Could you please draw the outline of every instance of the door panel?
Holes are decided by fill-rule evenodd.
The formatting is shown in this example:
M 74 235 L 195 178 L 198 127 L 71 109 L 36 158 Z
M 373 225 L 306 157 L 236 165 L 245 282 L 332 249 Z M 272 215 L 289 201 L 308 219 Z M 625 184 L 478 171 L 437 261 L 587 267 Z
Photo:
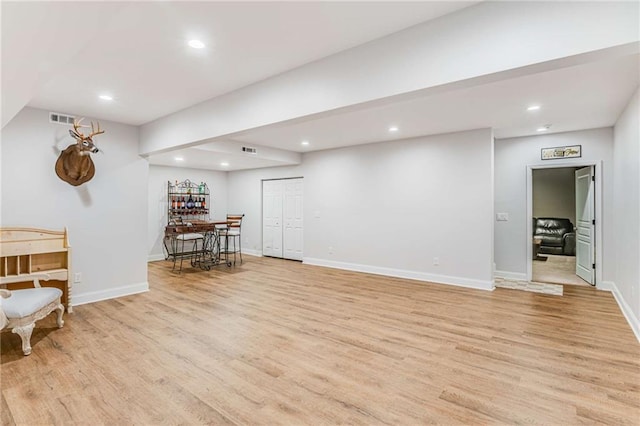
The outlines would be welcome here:
M 278 181 L 263 181 L 263 255 L 268 256 L 279 257 L 283 257 L 282 240 L 282 193 L 283 189 L 282 182 Z
M 594 270 L 593 266 L 595 257 L 594 242 L 595 244 L 594 231 L 594 186 L 593 182 L 594 170 L 593 166 L 589 166 L 580 169 L 575 172 L 576 216 L 577 227 L 576 234 L 576 274 L 581 278 L 594 286 Z
M 284 258 L 294 260 L 303 260 L 303 213 L 302 209 L 303 201 L 303 179 L 291 179 L 286 181 L 285 186 L 284 202 L 285 206 L 284 229 L 284 239 L 283 243 L 284 249 Z

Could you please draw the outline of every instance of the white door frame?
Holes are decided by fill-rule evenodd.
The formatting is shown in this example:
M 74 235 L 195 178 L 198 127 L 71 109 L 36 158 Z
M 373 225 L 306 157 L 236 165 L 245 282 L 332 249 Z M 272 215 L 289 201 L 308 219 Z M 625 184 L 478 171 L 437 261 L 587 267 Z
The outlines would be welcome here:
M 551 160 L 552 164 L 539 164 L 527 165 L 527 176 L 526 180 L 527 200 L 527 215 L 526 230 L 527 228 L 526 263 L 527 267 L 526 272 L 527 280 L 531 282 L 532 276 L 532 258 L 533 252 L 531 238 L 533 234 L 532 222 L 533 214 L 533 194 L 532 187 L 533 169 L 540 169 L 563 168 L 567 167 L 576 168 L 590 166 L 595 166 L 595 183 L 594 187 L 595 191 L 595 244 L 596 250 L 595 259 L 596 267 L 595 276 L 596 288 L 603 289 L 602 276 L 602 253 L 603 255 L 602 224 L 603 219 L 602 210 L 603 180 L 602 177 L 603 161 L 561 161 Z

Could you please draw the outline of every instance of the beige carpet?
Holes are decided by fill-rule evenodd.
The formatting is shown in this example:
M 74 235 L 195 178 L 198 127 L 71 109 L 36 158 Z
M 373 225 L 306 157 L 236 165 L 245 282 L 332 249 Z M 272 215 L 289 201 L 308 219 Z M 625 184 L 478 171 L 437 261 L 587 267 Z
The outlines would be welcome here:
M 572 256 L 552 255 L 544 254 L 540 256 L 548 257 L 546 261 L 539 261 L 533 260 L 532 281 L 544 283 L 566 284 L 588 286 L 590 285 L 575 274 L 576 257 Z

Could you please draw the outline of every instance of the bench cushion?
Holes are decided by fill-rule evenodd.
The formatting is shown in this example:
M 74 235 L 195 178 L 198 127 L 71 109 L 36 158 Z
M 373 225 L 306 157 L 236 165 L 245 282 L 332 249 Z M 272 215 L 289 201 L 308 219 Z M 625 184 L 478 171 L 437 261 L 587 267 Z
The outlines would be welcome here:
M 12 319 L 22 318 L 31 315 L 62 296 L 62 292 L 60 289 L 51 287 L 42 287 L 40 288 L 13 290 L 10 297 L 2 300 L 2 308 L 7 318 Z

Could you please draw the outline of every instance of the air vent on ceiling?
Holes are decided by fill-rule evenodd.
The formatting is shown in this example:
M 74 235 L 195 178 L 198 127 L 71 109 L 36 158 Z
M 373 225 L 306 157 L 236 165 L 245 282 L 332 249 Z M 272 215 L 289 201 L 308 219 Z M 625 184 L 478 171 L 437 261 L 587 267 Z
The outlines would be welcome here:
M 50 122 L 62 124 L 73 124 L 75 117 L 57 113 L 53 112 L 50 112 L 49 119 L 50 117 Z
M 257 150 L 256 148 L 248 147 L 244 147 L 243 145 L 242 150 L 243 152 L 251 154 L 257 154 Z

